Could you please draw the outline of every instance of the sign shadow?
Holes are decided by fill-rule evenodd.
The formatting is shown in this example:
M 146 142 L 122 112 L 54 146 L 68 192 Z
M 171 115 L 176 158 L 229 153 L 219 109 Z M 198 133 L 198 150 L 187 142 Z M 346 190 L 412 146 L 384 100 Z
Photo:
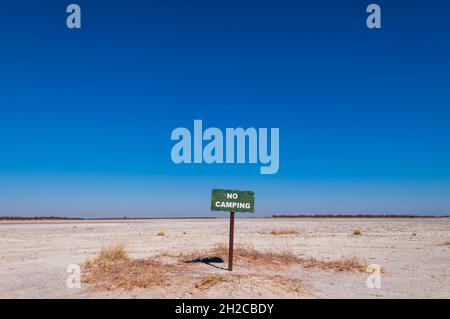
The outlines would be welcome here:
M 202 263 L 207 265 L 218 269 L 227 270 L 226 268 L 215 265 L 216 264 L 220 263 L 224 263 L 224 261 L 222 258 L 215 256 L 214 257 L 210 257 L 198 258 L 190 260 L 185 261 L 185 263 Z

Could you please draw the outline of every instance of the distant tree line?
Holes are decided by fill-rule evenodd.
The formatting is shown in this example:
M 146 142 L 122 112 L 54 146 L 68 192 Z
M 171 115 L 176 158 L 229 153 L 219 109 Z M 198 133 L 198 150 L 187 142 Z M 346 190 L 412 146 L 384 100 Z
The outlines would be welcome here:
M 300 214 L 298 215 L 272 215 L 272 218 L 446 218 L 450 217 L 450 215 L 424 215 L 402 214 L 381 214 L 377 215 L 371 214 Z
M 29 221 L 29 220 L 33 221 L 50 220 L 119 220 L 123 219 L 130 220 L 135 220 L 156 219 L 215 219 L 219 217 L 125 217 L 127 216 L 121 217 L 103 217 L 93 218 L 71 217 L 47 216 L 34 216 L 30 217 L 10 216 L 0 216 L 0 220 L 7 220 L 16 221 L 25 220 Z
M 87 218 L 69 217 L 47 216 L 42 217 L 38 216 L 28 217 L 8 216 L 0 216 L 0 220 L 84 220 Z

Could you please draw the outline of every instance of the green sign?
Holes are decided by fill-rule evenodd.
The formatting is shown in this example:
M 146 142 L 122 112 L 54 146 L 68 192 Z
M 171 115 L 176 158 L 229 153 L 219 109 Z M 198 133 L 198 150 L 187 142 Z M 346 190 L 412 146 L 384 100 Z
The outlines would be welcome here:
M 212 192 L 211 206 L 211 210 L 216 211 L 236 212 L 249 213 L 254 213 L 254 192 L 250 191 L 227 190 L 219 189 L 213 189 Z

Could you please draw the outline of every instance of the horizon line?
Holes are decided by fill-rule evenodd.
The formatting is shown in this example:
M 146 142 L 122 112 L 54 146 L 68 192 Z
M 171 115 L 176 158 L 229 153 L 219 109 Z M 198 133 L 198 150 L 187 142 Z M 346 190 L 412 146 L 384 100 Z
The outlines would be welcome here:
M 238 215 L 240 217 L 244 216 L 247 218 L 271 218 L 275 219 L 294 218 L 450 218 L 450 214 L 446 215 L 439 215 L 401 214 L 311 214 L 289 215 L 283 214 L 279 215 L 259 216 L 255 216 L 255 214 L 243 213 Z M 227 217 L 219 216 L 165 216 L 143 217 L 129 217 L 125 216 L 121 217 L 76 217 L 54 216 L 0 216 L 0 221 L 29 220 L 78 220 L 82 221 L 97 220 L 145 220 L 168 219 L 222 219 Z

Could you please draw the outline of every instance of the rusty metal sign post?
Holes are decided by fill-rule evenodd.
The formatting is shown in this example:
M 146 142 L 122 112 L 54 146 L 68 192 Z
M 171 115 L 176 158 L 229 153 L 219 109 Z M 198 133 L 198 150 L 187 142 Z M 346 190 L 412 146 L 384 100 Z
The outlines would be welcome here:
M 224 190 L 222 189 L 212 189 L 211 206 L 211 211 L 223 211 L 230 212 L 230 226 L 229 243 L 229 247 L 228 270 L 231 271 L 233 270 L 233 261 L 234 239 L 234 232 L 235 212 L 246 213 L 254 213 L 254 192 L 250 191 Z

